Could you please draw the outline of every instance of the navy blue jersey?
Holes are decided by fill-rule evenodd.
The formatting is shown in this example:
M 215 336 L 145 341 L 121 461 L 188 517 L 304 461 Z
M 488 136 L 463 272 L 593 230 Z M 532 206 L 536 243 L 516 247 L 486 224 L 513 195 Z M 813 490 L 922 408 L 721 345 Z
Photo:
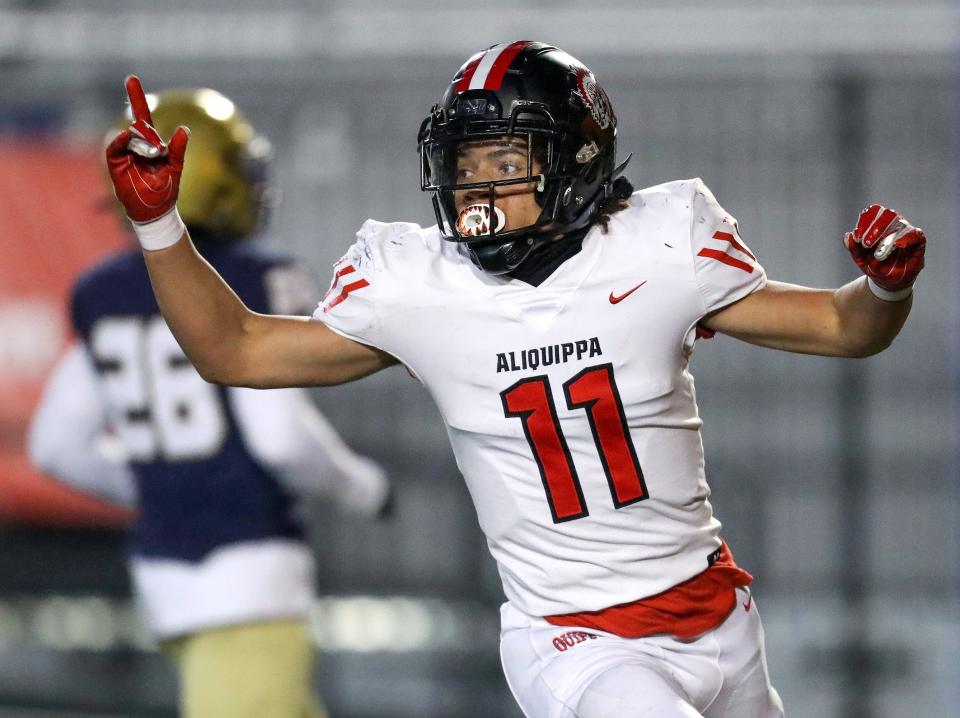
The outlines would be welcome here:
M 127 446 L 138 486 L 140 506 L 132 531 L 131 550 L 135 555 L 197 561 L 225 544 L 275 537 L 302 538 L 302 529 L 291 515 L 292 499 L 246 447 L 227 399 L 227 388 L 206 383 L 187 360 L 160 315 L 140 250 L 129 250 L 104 261 L 77 279 L 70 304 L 73 326 L 92 355 L 103 389 L 111 424 Z M 266 313 L 309 313 L 309 306 L 277 306 L 277 298 L 302 297 L 304 293 L 284 286 L 285 282 L 303 285 L 303 274 L 291 260 L 248 243 L 201 246 L 201 251 L 251 310 Z

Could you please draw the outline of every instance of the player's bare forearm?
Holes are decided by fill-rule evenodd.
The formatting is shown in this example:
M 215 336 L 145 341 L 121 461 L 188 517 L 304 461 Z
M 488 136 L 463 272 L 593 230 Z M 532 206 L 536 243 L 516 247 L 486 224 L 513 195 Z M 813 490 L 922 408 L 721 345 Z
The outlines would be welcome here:
M 788 351 L 826 356 L 861 357 L 872 355 L 886 348 L 899 332 L 910 310 L 911 298 L 896 303 L 878 300 L 868 289 L 865 278 L 860 278 L 835 290 L 815 289 L 771 281 L 764 288 L 704 319 L 703 324 L 711 329 L 760 346 Z
M 845 350 L 844 356 L 864 357 L 873 355 L 887 348 L 899 333 L 911 311 L 913 300 L 912 294 L 899 301 L 885 301 L 878 298 L 870 291 L 866 279 L 862 277 L 834 291 L 831 298 L 838 318 L 841 342 Z
M 199 254 L 185 232 L 183 238 L 171 246 L 157 251 L 145 251 L 144 256 L 156 298 L 164 318 L 183 350 L 202 376 L 209 381 L 229 384 L 240 372 L 233 364 L 242 361 L 244 340 L 251 313 L 219 275 Z

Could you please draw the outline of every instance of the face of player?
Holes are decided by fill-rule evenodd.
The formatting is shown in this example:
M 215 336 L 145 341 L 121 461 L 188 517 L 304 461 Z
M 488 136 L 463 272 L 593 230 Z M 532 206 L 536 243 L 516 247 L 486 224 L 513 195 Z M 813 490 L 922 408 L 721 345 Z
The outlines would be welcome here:
M 523 138 L 502 136 L 485 140 L 465 142 L 458 147 L 457 168 L 457 184 L 487 182 L 522 178 L 527 176 L 527 141 Z M 535 224 L 542 210 L 536 201 L 536 182 L 531 182 L 495 188 L 495 206 L 504 213 L 506 222 L 500 231 L 506 231 Z M 457 212 L 473 204 L 488 204 L 489 196 L 486 187 L 454 192 L 454 199 Z M 538 161 L 534 160 L 532 174 L 537 175 L 542 170 Z

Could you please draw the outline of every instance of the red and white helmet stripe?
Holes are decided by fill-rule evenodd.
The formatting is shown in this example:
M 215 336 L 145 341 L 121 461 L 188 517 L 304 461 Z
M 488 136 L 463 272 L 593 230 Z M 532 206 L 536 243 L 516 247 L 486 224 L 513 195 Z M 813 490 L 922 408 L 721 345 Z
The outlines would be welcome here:
M 531 41 L 519 41 L 507 44 L 499 44 L 483 52 L 469 62 L 463 75 L 455 87 L 457 94 L 470 90 L 481 89 L 494 91 L 499 89 L 510 65 L 519 53 L 526 47 L 531 44 Z

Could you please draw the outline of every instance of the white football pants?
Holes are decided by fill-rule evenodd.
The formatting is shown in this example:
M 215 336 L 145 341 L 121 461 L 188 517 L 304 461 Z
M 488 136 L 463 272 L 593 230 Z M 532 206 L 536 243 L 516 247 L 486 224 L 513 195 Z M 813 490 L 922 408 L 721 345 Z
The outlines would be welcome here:
M 539 618 L 525 615 L 508 602 L 501 607 L 501 656 L 507 681 L 526 718 L 782 718 L 782 701 L 769 681 L 761 620 L 748 588 L 737 589 L 738 604 L 723 624 L 695 639 L 683 640 L 661 635 L 630 640 L 600 631 L 554 626 Z

